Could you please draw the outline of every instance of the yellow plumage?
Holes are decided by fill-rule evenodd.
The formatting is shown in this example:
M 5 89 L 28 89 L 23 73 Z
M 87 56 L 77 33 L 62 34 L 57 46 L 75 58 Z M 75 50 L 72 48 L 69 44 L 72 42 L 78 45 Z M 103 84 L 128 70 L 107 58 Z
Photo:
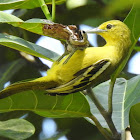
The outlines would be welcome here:
M 47 76 L 43 77 L 37 79 L 32 81 L 15 84 L 12 85 L 0 92 L 0 98 L 3 98 L 21 91 L 27 90 L 34 89 L 46 90 L 47 93 L 54 94 L 72 93 L 85 89 L 90 86 L 95 86 L 100 83 L 110 78 L 110 76 L 118 66 L 127 54 L 129 47 L 131 43 L 130 36 L 130 31 L 126 25 L 122 22 L 117 20 L 112 20 L 102 24 L 97 28 L 87 32 L 91 32 L 96 33 L 102 36 L 106 41 L 106 45 L 102 47 L 90 47 L 83 50 L 77 50 L 65 65 L 64 62 L 67 59 L 68 55 L 59 62 L 54 62 L 54 63 L 51 69 L 47 71 Z

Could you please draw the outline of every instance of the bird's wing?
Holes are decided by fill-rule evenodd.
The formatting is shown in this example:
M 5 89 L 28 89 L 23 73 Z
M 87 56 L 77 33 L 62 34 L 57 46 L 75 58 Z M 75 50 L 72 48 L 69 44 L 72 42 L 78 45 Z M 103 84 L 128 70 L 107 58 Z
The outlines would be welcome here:
M 93 80 L 97 78 L 96 77 L 100 75 L 111 63 L 108 59 L 104 59 L 100 60 L 95 63 L 94 64 L 80 70 L 76 73 L 73 75 L 76 77 L 67 83 L 62 85 L 55 88 L 53 88 L 46 90 L 50 95 L 53 94 L 67 94 L 76 92 L 84 89 L 89 85 L 90 85 Z

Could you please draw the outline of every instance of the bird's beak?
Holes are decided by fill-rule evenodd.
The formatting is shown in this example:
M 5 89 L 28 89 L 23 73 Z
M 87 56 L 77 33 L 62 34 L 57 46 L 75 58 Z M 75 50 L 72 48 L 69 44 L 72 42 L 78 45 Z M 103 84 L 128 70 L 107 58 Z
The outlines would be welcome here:
M 98 27 L 90 30 L 84 31 L 87 33 L 97 33 L 106 32 L 108 30 L 99 29 Z

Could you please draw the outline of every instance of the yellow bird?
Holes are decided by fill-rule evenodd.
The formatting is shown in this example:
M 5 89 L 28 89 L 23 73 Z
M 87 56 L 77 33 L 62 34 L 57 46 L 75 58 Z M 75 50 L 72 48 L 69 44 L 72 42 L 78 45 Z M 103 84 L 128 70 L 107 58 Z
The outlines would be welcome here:
M 95 86 L 104 81 L 108 80 L 112 74 L 125 57 L 127 55 L 129 48 L 131 44 L 130 35 L 130 31 L 128 27 L 122 22 L 117 20 L 113 20 L 105 22 L 98 27 L 89 31 L 86 32 L 89 33 L 95 33 L 100 35 L 106 40 L 106 44 L 102 47 L 92 47 L 86 48 L 83 50 L 77 50 L 72 56 L 66 64 L 63 64 L 69 55 L 68 55 L 59 62 L 54 62 L 54 63 L 51 69 L 47 71 L 47 76 L 39 78 L 38 79 L 26 82 L 21 82 L 13 84 L 9 86 L 0 92 L 0 98 L 4 98 L 13 94 L 14 94 L 18 93 L 22 91 L 33 90 L 46 90 L 46 93 L 53 94 L 51 95 L 60 94 L 65 94 L 72 93 L 83 90 L 91 86 Z

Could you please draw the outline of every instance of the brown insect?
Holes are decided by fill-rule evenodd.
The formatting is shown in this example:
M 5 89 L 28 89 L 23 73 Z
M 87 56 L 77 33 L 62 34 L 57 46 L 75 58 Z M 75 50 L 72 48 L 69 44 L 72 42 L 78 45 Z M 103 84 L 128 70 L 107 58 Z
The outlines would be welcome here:
M 43 24 L 43 28 L 42 28 L 44 35 L 52 37 L 60 40 L 66 42 L 65 45 L 65 51 L 63 55 L 57 60 L 59 62 L 65 55 L 69 54 L 68 58 L 65 60 L 64 64 L 66 64 L 71 57 L 75 52 L 75 51 L 79 49 L 82 50 L 86 48 L 87 46 L 88 48 L 89 43 L 87 39 L 87 34 L 82 30 L 78 30 L 78 28 L 74 25 L 68 25 L 68 26 L 56 23 L 51 22 L 50 24 Z

